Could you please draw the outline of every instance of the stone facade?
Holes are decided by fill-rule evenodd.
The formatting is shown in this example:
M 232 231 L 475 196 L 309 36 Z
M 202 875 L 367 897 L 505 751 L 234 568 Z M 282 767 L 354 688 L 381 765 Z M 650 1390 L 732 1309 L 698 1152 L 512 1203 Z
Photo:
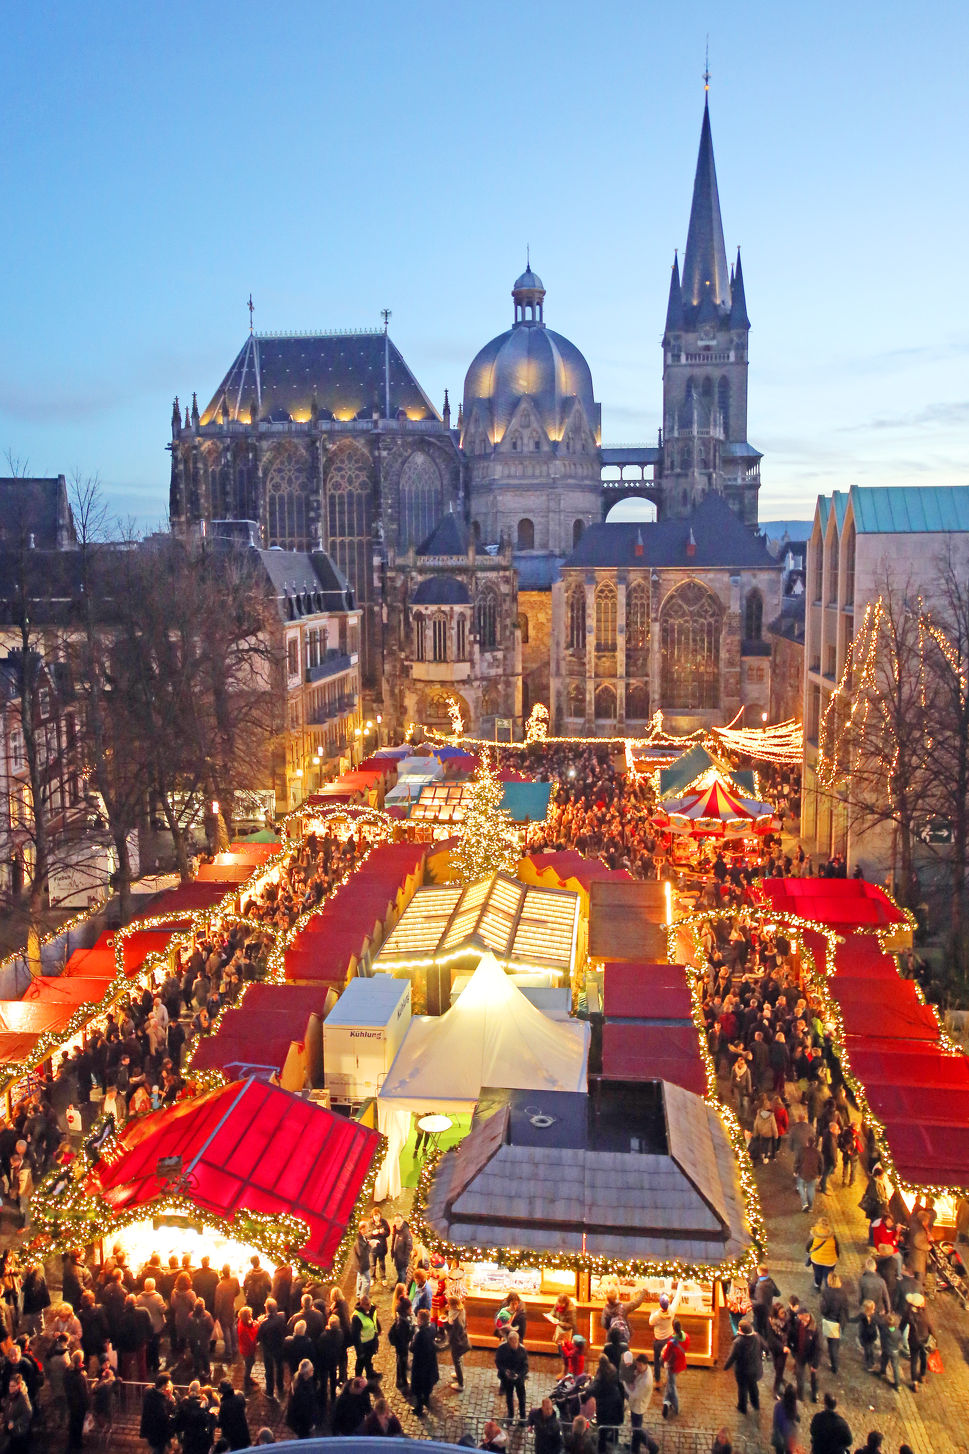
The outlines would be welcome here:
M 550 700 L 550 660 L 552 629 L 552 592 L 548 590 L 518 590 L 518 619 L 522 664 L 522 715 L 526 720 L 534 704 L 540 703 L 547 706 Z

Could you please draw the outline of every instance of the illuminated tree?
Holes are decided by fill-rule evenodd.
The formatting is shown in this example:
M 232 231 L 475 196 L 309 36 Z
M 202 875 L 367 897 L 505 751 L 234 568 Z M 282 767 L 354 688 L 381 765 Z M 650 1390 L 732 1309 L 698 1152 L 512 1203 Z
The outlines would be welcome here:
M 514 872 L 520 857 L 518 835 L 507 813 L 501 807 L 503 789 L 486 750 L 484 750 L 468 798 L 460 841 L 452 857 L 460 881 L 469 884 L 500 871 Z

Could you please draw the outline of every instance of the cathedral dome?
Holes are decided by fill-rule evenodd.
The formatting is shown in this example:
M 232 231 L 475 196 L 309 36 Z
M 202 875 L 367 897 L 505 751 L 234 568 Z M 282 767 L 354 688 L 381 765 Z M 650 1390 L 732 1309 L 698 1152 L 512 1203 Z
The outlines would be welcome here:
M 553 442 L 561 437 L 566 418 L 577 398 L 595 435 L 598 431 L 598 407 L 595 402 L 591 372 L 583 355 L 568 339 L 546 327 L 543 316 L 544 288 L 540 279 L 529 267 L 516 281 L 513 291 L 515 306 L 515 326 L 487 343 L 478 353 L 466 374 L 463 403 L 464 419 L 469 421 L 476 406 L 485 411 L 495 445 L 500 442 L 520 401 L 527 396 L 534 402 L 543 428 Z

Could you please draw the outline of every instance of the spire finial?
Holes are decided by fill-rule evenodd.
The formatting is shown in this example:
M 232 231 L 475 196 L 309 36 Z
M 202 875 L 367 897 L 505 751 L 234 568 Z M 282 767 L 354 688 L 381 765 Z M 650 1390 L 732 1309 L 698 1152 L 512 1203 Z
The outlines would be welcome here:
M 530 270 L 530 243 L 526 243 L 526 271 Z
M 709 84 L 710 80 L 709 63 L 709 35 L 707 34 L 706 40 L 705 63 L 705 68 L 703 76 L 704 82 L 704 88 L 705 94 L 709 92 L 710 87 Z
M 389 319 L 392 315 L 392 310 L 385 308 L 381 310 L 381 315 L 384 325 L 384 333 L 387 334 L 389 329 Z
M 250 316 L 250 336 L 253 336 L 253 321 L 254 305 L 251 291 L 250 293 L 247 306 Z

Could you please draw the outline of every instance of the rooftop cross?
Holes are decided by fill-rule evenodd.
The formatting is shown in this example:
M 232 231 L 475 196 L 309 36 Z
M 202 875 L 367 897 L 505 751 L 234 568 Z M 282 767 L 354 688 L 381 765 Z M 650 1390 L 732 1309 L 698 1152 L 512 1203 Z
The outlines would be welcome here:
M 385 308 L 381 310 L 381 315 L 384 325 L 384 332 L 387 333 L 389 328 L 389 319 L 392 315 L 392 310 Z
M 247 306 L 250 316 L 250 337 L 253 333 L 253 319 L 254 305 L 251 292 L 250 293 Z

